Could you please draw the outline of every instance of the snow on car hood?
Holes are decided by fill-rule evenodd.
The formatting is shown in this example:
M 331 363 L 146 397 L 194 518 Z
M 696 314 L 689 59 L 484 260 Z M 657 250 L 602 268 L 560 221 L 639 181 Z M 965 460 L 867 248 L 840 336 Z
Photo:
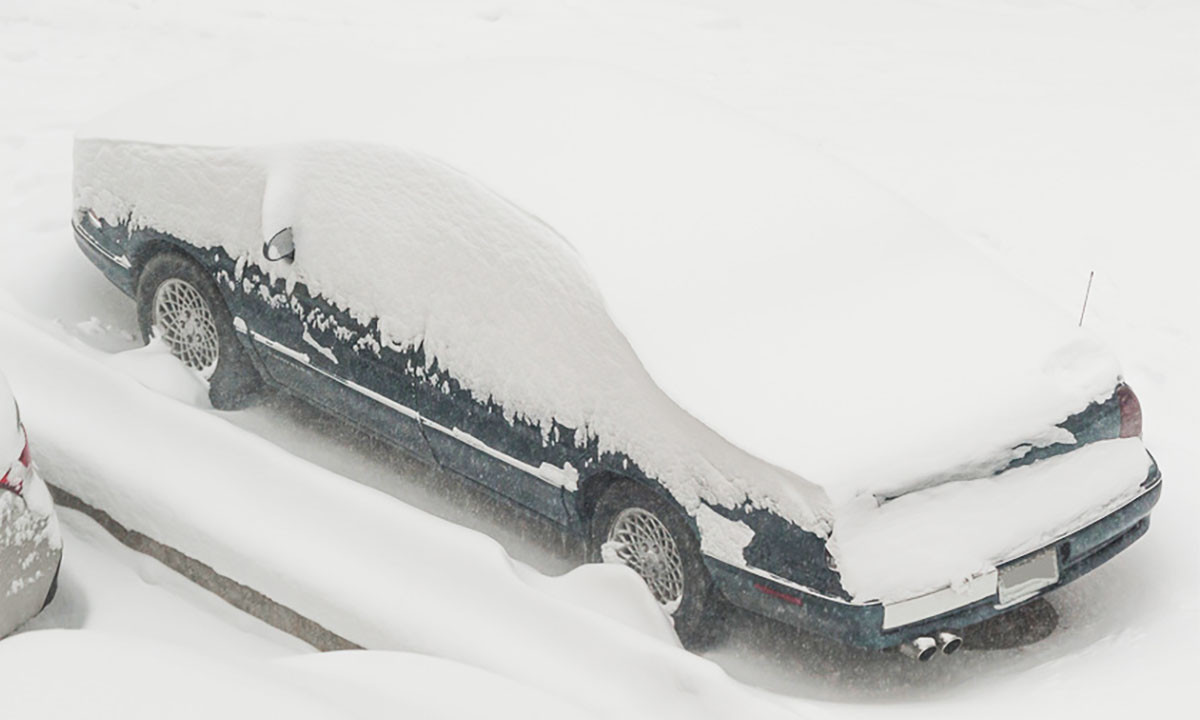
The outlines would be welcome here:
M 153 143 L 234 147 L 336 137 L 414 149 L 476 178 L 563 235 L 595 277 L 609 312 L 659 386 L 682 407 L 743 450 L 819 484 L 836 505 L 865 494 L 894 495 L 931 482 L 983 476 L 1013 459 L 1016 445 L 1072 441 L 1055 424 L 1114 391 L 1120 368 L 1093 336 L 1004 276 L 976 251 L 903 202 L 815 148 L 719 106 L 640 79 L 587 66 L 508 65 L 421 68 L 343 74 L 263 68 L 197 81 L 148 105 L 100 120 L 83 137 L 124 138 Z

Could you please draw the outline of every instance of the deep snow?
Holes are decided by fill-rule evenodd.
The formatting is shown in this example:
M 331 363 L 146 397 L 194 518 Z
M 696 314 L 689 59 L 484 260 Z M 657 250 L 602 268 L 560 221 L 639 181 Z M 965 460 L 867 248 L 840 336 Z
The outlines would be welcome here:
M 70 134 L 83 117 L 185 74 L 270 53 L 354 46 L 405 59 L 532 55 L 608 61 L 694 88 L 785 130 L 804 134 L 919 204 L 1063 310 L 1077 313 L 1090 269 L 1098 271 L 1086 324 L 1116 347 L 1146 412 L 1146 441 L 1165 471 L 1166 491 L 1148 536 L 1106 567 L 1052 596 L 1058 627 L 1037 643 L 1009 650 L 966 650 L 953 662 L 916 666 L 894 656 L 856 653 L 746 617 L 735 618 L 735 638 L 707 655 L 739 680 L 810 716 L 1069 714 L 1177 716 L 1188 700 L 1199 629 L 1195 515 L 1200 384 L 1193 240 L 1200 232 L 1191 206 L 1200 188 L 1198 61 L 1200 18 L 1191 2 L 878 2 L 605 3 L 469 2 L 410 7 L 357 2 L 286 4 L 205 3 L 181 8 L 62 0 L 0 9 L 0 95 L 20 102 L 0 117 L 0 261 L 6 290 L 37 316 L 53 320 L 104 351 L 130 347 L 131 306 L 76 253 L 68 229 Z M 564 569 L 554 541 L 529 542 L 540 530 L 484 503 L 445 498 L 439 480 L 375 454 L 371 442 L 331 440 L 316 428 L 351 436 L 346 427 L 284 404 L 230 418 L 300 455 L 503 539 L 507 550 L 549 572 Z M 461 659 L 462 634 L 450 632 L 432 641 L 440 654 Z M 593 649 L 563 644 L 553 650 L 564 667 Z M 620 685 L 606 690 L 634 706 L 646 697 Z M 521 623 L 523 615 L 500 612 L 495 622 Z M 23 349 L 0 339 L 4 359 Z M 656 696 L 671 703 L 678 684 Z M 60 378 L 41 376 L 49 393 Z
M 62 519 L 72 561 L 64 570 L 58 595 L 50 607 L 0 646 L 0 659 L 10 671 L 5 696 L 5 711 L 19 717 L 211 718 L 215 715 L 238 717 L 272 716 L 333 719 L 378 717 L 380 708 L 422 718 L 457 718 L 480 715 L 495 707 L 523 707 L 525 717 L 548 718 L 571 714 L 570 706 L 496 676 L 464 665 L 405 653 L 363 652 L 316 653 L 302 642 L 236 610 L 155 561 L 122 546 L 91 519 L 73 510 L 62 510 Z

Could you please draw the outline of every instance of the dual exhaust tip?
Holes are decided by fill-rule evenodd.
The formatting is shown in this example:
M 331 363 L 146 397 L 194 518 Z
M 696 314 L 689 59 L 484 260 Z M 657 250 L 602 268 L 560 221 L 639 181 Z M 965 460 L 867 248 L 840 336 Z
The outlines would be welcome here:
M 962 644 L 962 639 L 955 634 L 943 631 L 932 637 L 926 636 L 919 637 L 900 646 L 901 653 L 920 662 L 926 662 L 930 660 L 940 651 L 945 655 L 952 655 L 960 649 Z

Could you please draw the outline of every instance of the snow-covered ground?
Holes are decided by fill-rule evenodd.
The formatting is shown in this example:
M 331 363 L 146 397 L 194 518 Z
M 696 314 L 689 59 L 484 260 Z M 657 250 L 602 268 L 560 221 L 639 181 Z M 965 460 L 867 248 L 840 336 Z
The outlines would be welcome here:
M 1195 293 L 1200 177 L 1200 6 L 1186 0 L 845 0 L 841 2 L 750 0 L 577 2 L 470 0 L 434 3 L 215 2 L 178 4 L 27 0 L 0 8 L 0 363 L 20 398 L 44 475 L 102 504 L 119 518 L 282 600 L 362 645 L 413 652 L 316 655 L 151 569 L 180 601 L 106 580 L 154 564 L 124 553 L 87 521 L 69 516 L 63 594 L 34 627 L 84 629 L 25 633 L 0 643 L 7 666 L 28 657 L 30 681 L 49 691 L 77 687 L 72 702 L 111 693 L 88 674 L 113 646 L 132 658 L 147 643 L 216 678 L 263 677 L 262 683 L 237 683 L 248 701 L 301 711 L 313 672 L 340 678 L 302 711 L 361 711 L 399 697 L 468 712 L 463 683 L 508 716 L 527 706 L 576 715 L 651 714 L 720 718 L 731 713 L 855 717 L 878 713 L 950 716 L 1181 714 L 1200 641 L 1196 476 L 1200 474 L 1200 297 Z M 1078 311 L 1089 271 L 1097 272 L 1086 322 L 1117 350 L 1146 411 L 1146 441 L 1163 468 L 1167 486 L 1148 536 L 1107 566 L 1050 597 L 1058 626 L 1035 612 L 1018 648 L 986 633 L 953 660 L 917 665 L 897 656 L 852 651 L 745 616 L 735 617 L 733 638 L 699 659 L 676 648 L 623 572 L 576 571 L 554 532 L 469 490 L 450 491 L 438 475 L 388 455 L 371 441 L 285 397 L 247 413 L 219 414 L 194 407 L 172 378 L 154 374 L 154 357 L 112 354 L 133 348 L 133 308 L 74 248 L 69 226 L 71 132 L 81 121 L 162 83 L 232 61 L 336 51 L 350 47 L 404 60 L 537 56 L 607 62 L 687 87 L 817 143 L 878 179 L 990 254 L 998 265 L 1063 308 Z M 163 618 L 186 614 L 188 629 L 163 627 Z M 416 678 L 407 691 L 385 688 L 398 677 Z M 164 694 L 189 690 L 163 680 Z M 33 677 L 57 659 L 58 672 Z
M 140 642 L 156 642 L 213 657 L 239 657 L 252 662 L 316 652 L 303 642 L 237 610 L 158 562 L 119 543 L 94 521 L 78 511 L 59 508 L 65 543 L 71 547 L 71 562 L 63 565 L 58 593 L 46 610 L 21 628 L 22 634 L 56 629 L 125 636 Z
M 333 719 L 378 717 L 379 708 L 426 718 L 476 717 L 495 705 L 525 708 L 532 717 L 560 717 L 572 707 L 541 697 L 505 679 L 463 665 L 405 653 L 317 653 L 301 641 L 240 612 L 156 561 L 122 546 L 91 519 L 73 510 L 60 510 L 65 539 L 71 549 L 71 562 L 63 567 L 58 595 L 45 611 L 0 645 L 0 659 L 8 669 L 4 711 L 12 717 L 51 717 L 193 718 L 270 716 Z M 461 687 L 471 687 L 471 694 L 455 694 Z

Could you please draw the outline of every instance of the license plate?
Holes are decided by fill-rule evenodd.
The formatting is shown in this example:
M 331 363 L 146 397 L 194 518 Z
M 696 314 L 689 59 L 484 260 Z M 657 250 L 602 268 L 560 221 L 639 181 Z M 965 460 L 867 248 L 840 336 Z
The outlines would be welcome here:
M 1032 596 L 1042 589 L 1057 582 L 1059 578 L 1057 551 L 1052 546 L 1030 557 L 999 568 L 998 587 L 999 608 L 1017 603 Z

